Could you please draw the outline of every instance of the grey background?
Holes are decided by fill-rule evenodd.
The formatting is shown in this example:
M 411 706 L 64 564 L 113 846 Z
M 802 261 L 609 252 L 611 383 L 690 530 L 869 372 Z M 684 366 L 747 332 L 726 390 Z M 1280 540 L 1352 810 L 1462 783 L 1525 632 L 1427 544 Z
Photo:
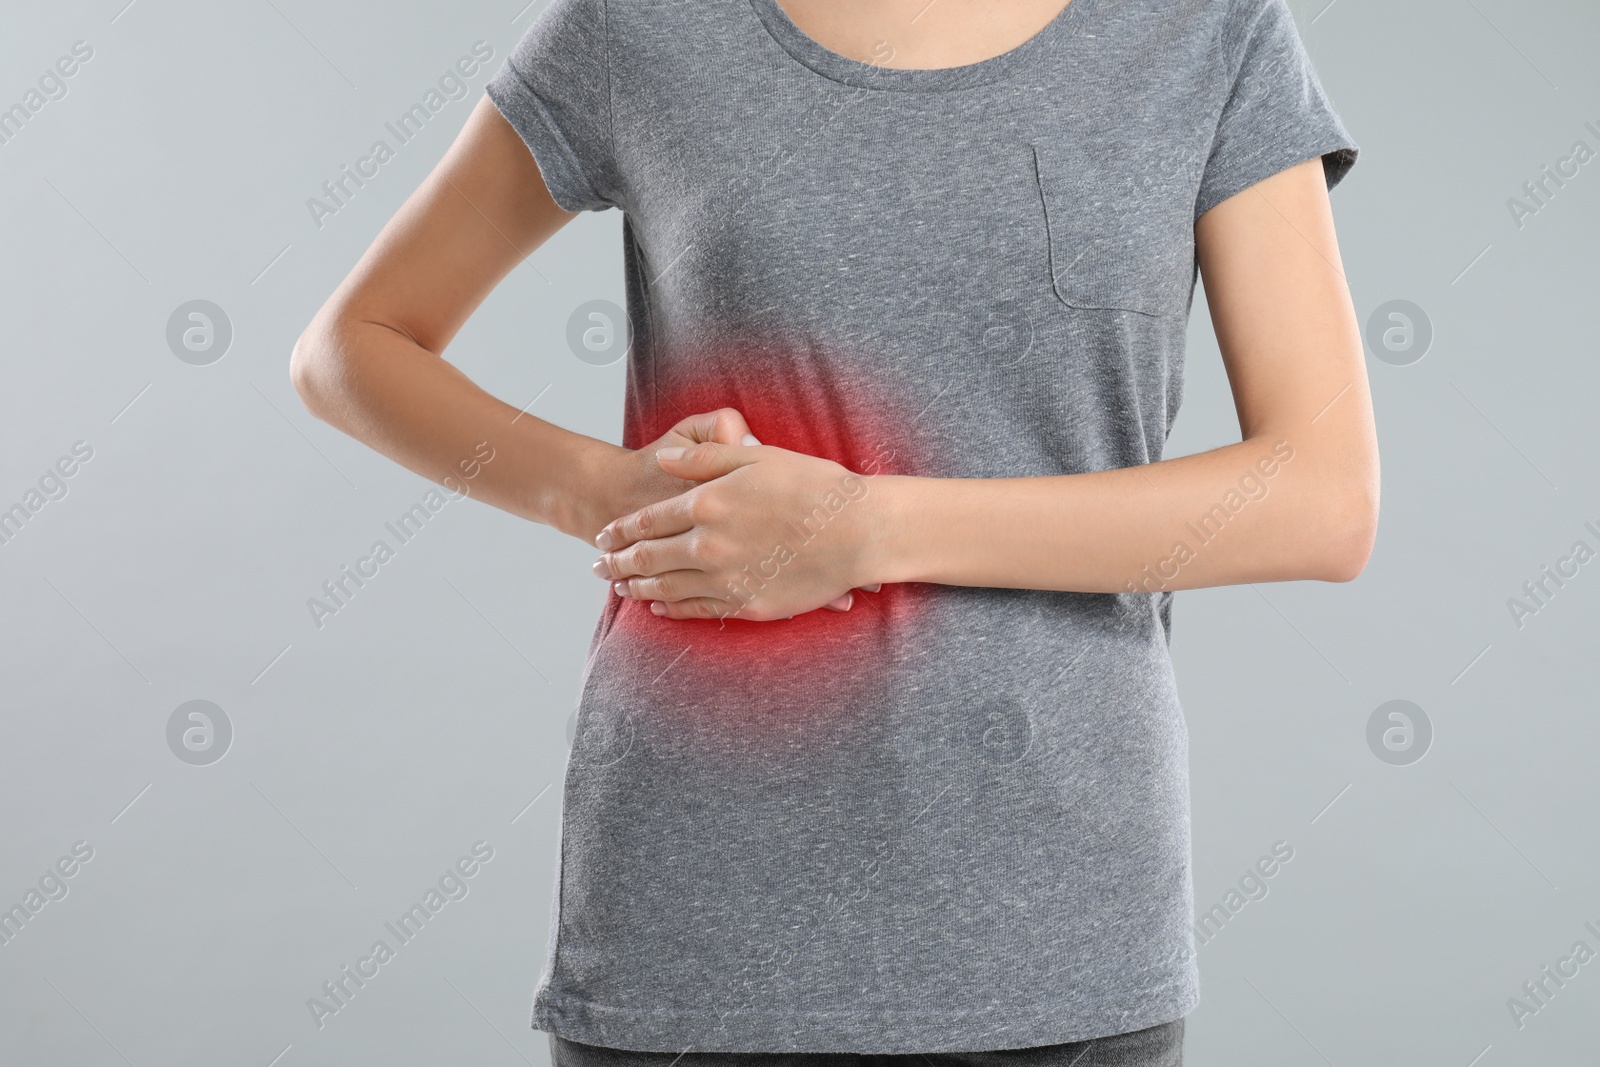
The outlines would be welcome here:
M 203 4 L 195 0 L 79 1 L 8 8 L 0 38 L 0 108 L 12 105 L 79 39 L 95 54 L 0 152 L 0 301 L 7 333 L 0 410 L 0 509 L 11 507 L 80 439 L 94 455 L 1 551 L 0 907 L 10 907 L 81 839 L 95 855 L 0 953 L 0 1062 L 20 1064 L 548 1063 L 545 1040 L 526 1019 L 545 950 L 566 725 L 603 587 L 588 571 L 592 549 L 473 501 L 454 501 L 319 630 L 305 604 L 430 485 L 307 415 L 287 380 L 287 354 L 303 325 L 440 156 L 541 3 Z M 1600 562 L 1590 562 L 1519 629 L 1506 603 L 1580 539 L 1600 549 L 1600 448 L 1593 416 L 1600 160 L 1589 163 L 1519 229 L 1506 202 L 1581 139 L 1600 150 L 1600 10 L 1576 0 L 1525 6 L 1510 0 L 1292 2 L 1323 82 L 1364 155 L 1335 198 L 1346 269 L 1362 321 L 1391 299 L 1414 301 L 1434 325 L 1432 349 L 1409 366 L 1368 357 L 1383 453 L 1383 514 L 1375 556 L 1355 583 L 1246 586 L 1179 593 L 1173 646 L 1192 742 L 1196 905 L 1208 910 L 1280 839 L 1295 855 L 1200 953 L 1204 1002 L 1189 1019 L 1189 1064 L 1563 1064 L 1600 1061 L 1600 959 L 1586 964 L 1519 1030 L 1506 1003 L 1600 924 L 1595 681 Z M 586 434 L 619 439 L 623 365 L 590 366 L 566 347 L 567 317 L 585 300 L 622 300 L 618 212 L 577 219 L 503 283 L 451 345 L 448 357 L 495 395 Z M 306 204 L 481 38 L 495 57 L 343 210 L 316 227 Z M 319 1030 L 306 1005 L 480 839 L 495 853 L 422 933 Z M 1201 295 L 1196 297 L 1186 401 L 1169 456 L 1237 440 L 1237 426 Z M 1373 709 L 1394 698 L 1420 705 L 1435 729 L 1426 758 L 1403 767 L 1381 761 L 1366 741 Z M 216 302 L 232 322 L 232 347 L 209 366 L 180 361 L 165 340 L 173 309 L 195 298 Z M 223 708 L 234 734 L 223 759 L 197 767 L 167 746 L 173 710 L 199 698 Z

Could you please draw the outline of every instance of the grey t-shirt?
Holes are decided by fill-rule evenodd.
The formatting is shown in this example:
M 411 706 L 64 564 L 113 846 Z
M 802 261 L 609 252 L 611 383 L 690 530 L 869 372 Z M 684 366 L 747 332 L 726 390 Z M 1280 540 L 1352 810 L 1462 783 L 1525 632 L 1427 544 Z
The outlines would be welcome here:
M 556 201 L 569 210 L 620 208 L 631 329 L 623 444 L 640 448 L 684 415 L 731 404 L 764 442 L 835 459 L 863 476 L 795 531 L 795 552 L 886 472 L 942 477 L 1054 476 L 1158 461 L 1182 395 L 1185 330 L 1196 278 L 1193 225 L 1199 214 L 1269 175 L 1321 155 L 1330 188 L 1353 164 L 1357 151 L 1315 78 L 1285 0 L 1075 0 L 1035 38 L 987 62 L 940 70 L 894 69 L 845 58 L 812 41 L 773 0 L 551 0 L 486 89 L 528 145 Z M 591 643 L 562 802 L 562 834 L 548 960 L 532 1006 L 534 1026 L 583 1043 L 642 1050 L 923 1052 L 1028 1047 L 1127 1032 L 1184 1016 L 1199 999 L 1193 952 L 1186 730 L 1169 655 L 1171 593 L 1153 585 L 1101 594 L 897 584 L 858 598 L 851 613 L 813 612 L 785 622 L 669 621 L 638 602 L 609 598 Z

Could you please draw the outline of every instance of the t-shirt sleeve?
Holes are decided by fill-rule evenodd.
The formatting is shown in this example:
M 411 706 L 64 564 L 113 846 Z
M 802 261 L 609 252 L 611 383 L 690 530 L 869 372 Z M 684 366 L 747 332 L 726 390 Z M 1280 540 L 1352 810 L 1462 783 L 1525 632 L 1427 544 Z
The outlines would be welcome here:
M 1315 157 L 1322 157 L 1327 185 L 1330 190 L 1346 175 L 1355 162 L 1359 151 L 1329 101 L 1311 64 L 1286 0 L 1235 0 L 1235 13 L 1243 19 L 1232 36 L 1233 78 L 1202 176 L 1196 206 L 1195 217 L 1259 181 Z
M 605 0 L 552 0 L 533 21 L 484 90 L 527 145 L 556 204 L 568 211 L 600 210 L 617 205 L 617 181 L 611 116 L 610 61 Z

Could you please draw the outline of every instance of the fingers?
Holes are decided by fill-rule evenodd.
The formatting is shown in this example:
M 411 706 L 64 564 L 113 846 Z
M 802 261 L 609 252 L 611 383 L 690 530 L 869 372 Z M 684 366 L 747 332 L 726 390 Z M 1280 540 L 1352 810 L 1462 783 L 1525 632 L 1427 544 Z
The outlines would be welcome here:
M 644 540 L 665 538 L 684 533 L 695 526 L 691 496 L 687 493 L 651 505 L 615 520 L 603 527 L 595 540 L 596 547 L 608 552 L 617 551 Z
M 734 603 L 710 597 L 696 597 L 674 602 L 655 601 L 649 606 L 652 613 L 662 617 L 674 619 L 720 619 L 733 617 L 737 614 L 739 606 Z
M 682 533 L 676 535 L 641 539 L 624 548 L 604 554 L 592 565 L 597 577 L 609 580 L 621 580 L 635 577 L 659 575 L 671 571 L 700 570 L 701 562 L 694 558 L 692 540 Z
M 633 599 L 672 603 L 698 599 L 714 600 L 716 589 L 703 572 L 691 570 L 673 570 L 655 575 L 634 577 L 612 582 L 612 590 L 615 595 Z M 731 614 L 735 607 L 727 607 L 723 614 Z
M 840 612 L 846 612 L 850 610 L 853 604 L 853 593 L 848 591 L 823 606 L 829 610 Z
M 699 596 L 673 601 L 653 601 L 650 606 L 652 613 L 662 617 L 674 619 L 721 619 L 739 617 L 742 606 L 738 601 L 730 601 L 708 596 Z M 848 592 L 825 606 L 831 610 L 848 612 L 850 596 Z M 758 613 L 749 617 L 751 621 L 787 621 L 795 616 L 787 616 L 780 619 L 763 617 Z M 641 580 L 632 578 L 630 584 Z M 837 607 L 841 602 L 845 602 L 845 606 Z
M 742 413 L 733 408 L 721 408 L 714 411 L 689 416 L 674 427 L 674 431 L 696 442 L 711 442 L 726 445 L 749 445 L 757 443 Z
M 708 481 L 725 475 L 756 460 L 758 454 L 752 450 L 755 446 L 730 447 L 714 443 L 703 443 L 686 448 L 673 446 L 657 450 L 656 456 L 663 470 L 676 477 L 699 482 Z

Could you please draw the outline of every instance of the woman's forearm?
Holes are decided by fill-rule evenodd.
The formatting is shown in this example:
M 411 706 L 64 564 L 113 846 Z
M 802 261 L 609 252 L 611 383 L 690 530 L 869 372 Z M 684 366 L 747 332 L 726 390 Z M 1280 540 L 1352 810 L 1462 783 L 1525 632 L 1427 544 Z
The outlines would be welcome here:
M 872 480 L 871 494 L 878 495 L 876 532 L 862 565 L 866 580 L 1092 592 L 1160 591 L 1262 581 L 1305 579 L 1345 581 L 1359 573 L 1371 549 L 1376 522 L 1377 488 L 1343 472 L 1339 459 L 1313 459 L 1327 452 L 1297 447 L 1285 436 L 1265 435 L 1215 450 L 1141 466 L 1081 474 L 1003 479 L 942 479 L 884 475 Z
M 589 540 L 632 497 L 615 483 L 626 474 L 623 448 L 569 431 L 514 408 L 484 391 L 448 362 L 390 326 L 341 318 L 331 325 L 314 324 L 296 345 L 291 365 L 293 383 L 310 412 L 422 476 L 514 514 Z M 485 443 L 493 458 L 484 462 Z

